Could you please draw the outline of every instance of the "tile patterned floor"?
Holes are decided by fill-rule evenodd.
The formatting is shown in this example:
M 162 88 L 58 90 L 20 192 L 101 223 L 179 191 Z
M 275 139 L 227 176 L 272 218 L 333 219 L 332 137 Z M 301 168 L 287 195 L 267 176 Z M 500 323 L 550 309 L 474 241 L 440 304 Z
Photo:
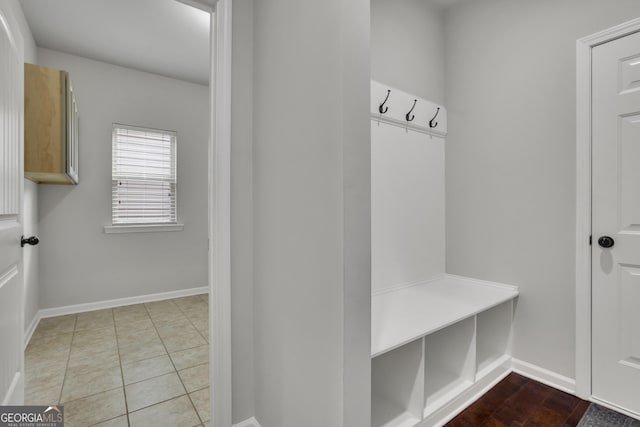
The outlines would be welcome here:
M 39 405 L 62 404 L 65 410 L 65 423 L 66 427 L 107 426 L 177 426 L 192 427 L 209 425 L 208 338 L 208 295 L 198 295 L 188 297 L 43 319 L 40 322 L 25 352 L 25 370 L 26 374 L 25 403 Z
M 450 422 L 447 427 L 574 427 L 579 423 L 590 403 L 576 397 L 526 378 L 517 374 L 512 373 L 499 383 L 487 393 Z

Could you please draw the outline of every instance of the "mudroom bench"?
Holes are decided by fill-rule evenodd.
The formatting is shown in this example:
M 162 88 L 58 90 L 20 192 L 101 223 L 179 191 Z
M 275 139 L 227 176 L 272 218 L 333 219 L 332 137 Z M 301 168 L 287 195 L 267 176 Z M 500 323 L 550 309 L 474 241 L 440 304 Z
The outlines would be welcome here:
M 511 365 L 510 349 L 512 322 L 518 288 L 514 286 L 451 275 L 444 275 L 433 280 L 372 295 L 372 427 L 391 427 L 438 426 L 449 420 L 459 410 L 507 374 Z

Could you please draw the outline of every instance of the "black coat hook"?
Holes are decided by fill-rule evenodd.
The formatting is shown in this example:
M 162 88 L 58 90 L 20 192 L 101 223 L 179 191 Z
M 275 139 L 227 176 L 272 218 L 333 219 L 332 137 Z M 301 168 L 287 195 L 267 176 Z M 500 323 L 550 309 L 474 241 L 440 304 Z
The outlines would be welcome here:
M 431 128 L 435 128 L 438 124 L 439 123 L 434 121 L 438 114 L 439 113 L 440 107 L 438 107 L 436 112 L 434 116 L 429 122 L 430 129 Z
M 379 113 L 381 114 L 385 114 L 388 110 L 389 107 L 385 107 L 385 104 L 389 98 L 391 90 L 387 90 L 387 95 L 385 99 L 379 106 Z
M 411 114 L 415 107 L 417 103 L 417 99 L 413 101 L 415 102 L 414 103 L 411 109 L 406 115 L 405 117 L 407 122 L 410 122 L 414 120 L 415 116 L 416 115 L 411 115 Z

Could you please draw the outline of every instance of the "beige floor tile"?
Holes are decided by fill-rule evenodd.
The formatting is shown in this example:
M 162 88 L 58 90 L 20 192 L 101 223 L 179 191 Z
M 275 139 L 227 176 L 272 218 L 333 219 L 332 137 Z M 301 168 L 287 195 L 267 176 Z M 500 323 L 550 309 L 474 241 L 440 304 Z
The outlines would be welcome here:
M 120 333 L 126 331 L 133 330 L 137 331 L 144 330 L 152 330 L 156 328 L 152 321 L 150 317 L 147 316 L 146 318 L 141 318 L 137 320 L 120 320 L 116 319 L 116 324 L 117 332 Z
M 34 405 L 45 405 L 58 404 L 59 402 L 65 374 L 65 368 L 54 370 L 56 371 L 35 371 L 25 364 L 25 404 Z
M 201 335 L 191 324 L 187 326 L 158 328 L 159 333 L 165 346 L 170 353 L 195 347 L 206 344 L 207 343 Z
M 34 369 L 30 366 L 25 364 L 25 387 L 30 389 L 48 385 L 51 384 L 62 383 L 64 379 L 66 370 L 66 364 L 65 366 L 50 370 L 38 370 Z
M 121 416 L 110 420 L 99 423 L 94 425 L 94 427 L 127 427 L 129 426 L 127 416 L 125 415 L 126 416 Z
M 159 320 L 165 318 L 173 318 L 183 316 L 182 312 L 177 305 L 171 302 L 166 305 L 147 305 L 147 309 L 149 314 L 151 318 L 155 320 Z M 154 304 L 159 304 L 157 303 L 151 303 Z
M 71 347 L 71 355 L 84 352 L 99 352 L 103 351 L 106 352 L 117 349 L 117 343 L 115 331 L 95 330 L 98 331 L 104 331 L 99 335 L 93 335 L 92 331 L 88 330 L 86 331 L 76 332 Z
M 208 294 L 195 296 L 50 318 L 42 320 L 25 352 L 25 402 L 32 404 L 65 404 L 66 427 L 83 426 L 123 427 L 133 425 L 199 426 L 210 418 L 209 411 L 208 365 L 209 351 L 206 339 L 208 332 Z M 129 404 L 131 418 L 127 419 L 125 402 Z M 167 350 L 173 351 L 169 357 Z
M 65 412 L 65 427 L 84 427 L 115 418 L 126 414 L 126 409 L 123 389 L 120 388 L 66 403 L 64 406 Z
M 42 388 L 30 388 L 25 391 L 25 405 L 35 405 L 39 406 L 50 405 L 59 405 L 60 394 L 62 387 L 62 381 L 58 384 L 50 384 L 46 387 Z
M 72 315 L 56 316 L 57 317 L 44 318 L 40 320 L 36 329 L 33 335 L 36 336 L 50 335 L 55 334 L 69 332 L 73 332 L 75 328 L 76 318 L 77 315 L 73 314 Z
M 130 413 L 130 423 L 132 427 L 155 427 L 159 426 L 192 427 L 199 425 L 200 421 L 195 410 L 187 395 L 137 411 Z
M 70 349 L 73 333 L 72 331 L 63 333 L 48 335 L 43 335 L 37 336 L 34 334 L 29 342 L 24 354 L 35 353 L 45 353 L 49 355 L 56 352 Z
M 209 335 L 209 327 L 208 322 L 207 320 L 203 321 L 193 320 L 193 324 L 201 335 L 208 341 Z
M 164 346 L 160 341 L 152 343 L 144 343 L 129 345 L 131 346 L 120 347 L 120 358 L 123 364 L 126 364 L 167 354 Z
M 77 314 L 76 331 L 86 329 L 95 329 L 107 327 L 113 327 L 114 323 L 113 309 L 105 309 L 103 310 L 99 310 L 81 313 Z
M 68 364 L 69 368 L 84 368 L 86 369 L 111 367 L 120 365 L 120 359 L 117 347 L 111 347 L 113 346 L 102 348 L 101 346 L 93 348 L 72 349 L 70 355 Z
M 200 322 L 208 322 L 209 313 L 208 312 L 208 308 L 203 311 L 200 310 L 196 311 L 189 311 L 185 312 L 185 313 L 189 319 L 193 322 L 197 321 Z
M 125 330 L 118 333 L 118 345 L 123 363 L 129 363 L 149 358 L 166 354 L 165 348 L 159 336 L 155 329 L 142 330 L 136 329 L 137 330 L 129 329 Z
M 24 355 L 24 360 L 25 366 L 38 372 L 46 372 L 66 366 L 69 359 L 69 354 L 71 350 L 71 339 L 69 336 L 69 343 L 54 343 L 47 346 L 43 345 L 33 346 L 30 344 Z
M 163 300 L 159 301 L 156 301 L 143 304 L 146 306 L 146 307 L 149 312 L 153 311 L 170 309 L 174 309 L 177 307 L 175 303 L 171 300 Z
M 203 345 L 201 346 L 169 354 L 177 370 L 180 370 L 199 365 L 204 364 L 209 362 L 209 345 Z
M 118 340 L 120 355 L 122 363 L 126 364 L 167 354 L 163 344 L 155 329 L 150 330 L 128 330 L 118 334 Z
M 179 298 L 175 298 L 172 300 L 176 305 L 182 309 L 183 309 L 194 306 L 195 305 L 203 304 L 203 302 L 199 295 L 194 295 L 192 296 L 183 297 Z
M 189 394 L 191 399 L 202 421 L 210 421 L 210 400 L 209 387 Z
M 186 389 L 189 393 L 205 388 L 209 386 L 209 363 L 200 365 L 185 369 L 178 372 L 184 384 Z
M 82 367 L 69 368 L 66 373 L 61 402 L 68 402 L 116 388 L 122 388 L 122 375 L 120 366 L 114 366 L 105 368 L 89 369 Z
M 188 319 L 193 323 L 198 322 L 208 322 L 208 314 L 207 312 L 201 313 L 203 312 L 186 312 L 185 314 Z
M 73 336 L 72 349 L 76 349 L 78 350 L 86 348 L 92 348 L 99 347 L 103 349 L 108 349 L 116 345 L 116 334 L 114 326 L 110 326 L 110 327 L 91 329 L 76 331 Z
M 144 304 L 134 304 L 136 305 L 131 305 L 113 308 L 114 316 L 116 321 L 129 320 L 138 320 L 142 318 L 148 318 L 148 313 L 146 308 Z
M 172 373 L 125 386 L 126 392 L 126 397 L 129 411 L 134 411 L 181 395 L 185 394 L 185 390 L 180 379 L 176 373 Z
M 176 371 L 168 355 L 161 356 L 122 365 L 124 380 L 125 384 L 130 384 Z
M 165 316 L 163 315 L 156 317 L 152 317 L 152 320 L 156 328 L 179 327 L 183 327 L 190 326 L 191 324 L 190 320 L 181 312 L 179 313 Z
M 161 343 L 160 338 L 154 327 L 153 329 L 130 329 L 118 330 L 117 336 L 118 346 L 121 347 L 126 347 L 141 344 L 148 344 Z
M 48 358 L 39 356 L 25 356 L 25 370 L 27 375 L 33 374 L 36 375 L 41 375 L 46 373 L 60 371 L 64 372 L 68 363 L 69 353 L 67 352 L 63 354 L 60 354 L 55 357 Z

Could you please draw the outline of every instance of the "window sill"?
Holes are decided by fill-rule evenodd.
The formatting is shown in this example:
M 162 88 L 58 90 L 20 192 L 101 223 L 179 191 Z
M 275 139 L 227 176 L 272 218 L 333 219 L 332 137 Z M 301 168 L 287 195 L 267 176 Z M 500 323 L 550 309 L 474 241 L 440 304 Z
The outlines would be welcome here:
M 108 225 L 104 226 L 104 232 L 107 234 L 134 233 L 149 232 L 168 232 L 183 231 L 184 227 L 184 224 L 177 223 L 179 224 L 147 224 L 125 225 Z

